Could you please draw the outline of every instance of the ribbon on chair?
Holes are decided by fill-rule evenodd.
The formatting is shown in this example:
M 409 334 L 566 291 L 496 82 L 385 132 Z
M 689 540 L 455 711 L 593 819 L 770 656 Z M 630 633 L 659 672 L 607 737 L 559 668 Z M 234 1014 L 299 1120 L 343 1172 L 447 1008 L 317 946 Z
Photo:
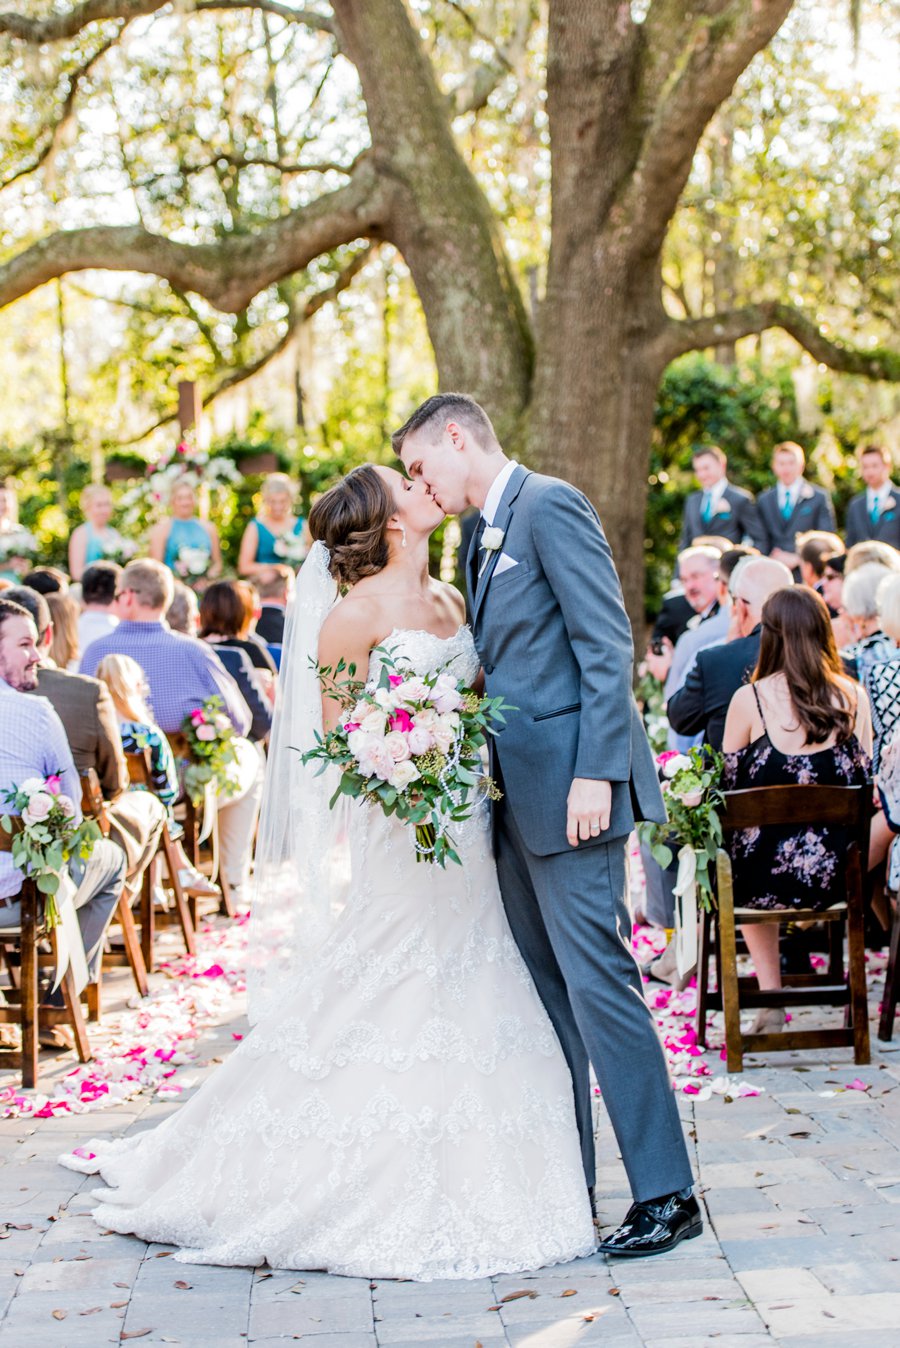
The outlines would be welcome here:
M 81 934 L 74 902 L 76 887 L 70 876 L 64 870 L 59 876 L 59 887 L 55 897 L 60 920 L 54 931 L 56 965 L 52 990 L 57 990 L 67 970 L 71 965 L 77 995 L 88 983 L 88 971 Z
M 209 838 L 213 830 L 217 814 L 217 799 L 214 781 L 206 782 L 202 806 L 202 819 L 197 843 L 201 844 Z
M 697 964 L 698 947 L 697 859 L 695 849 L 686 844 L 679 851 L 676 881 L 674 886 L 676 959 L 678 975 L 683 977 L 691 972 Z

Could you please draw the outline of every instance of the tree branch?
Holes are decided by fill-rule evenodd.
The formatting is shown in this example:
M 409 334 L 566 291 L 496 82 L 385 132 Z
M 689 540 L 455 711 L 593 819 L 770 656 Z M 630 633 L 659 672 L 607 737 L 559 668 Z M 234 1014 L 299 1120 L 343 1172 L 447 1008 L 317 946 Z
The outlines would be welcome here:
M 250 157 L 232 152 L 223 151 L 200 163 L 174 165 L 170 168 L 148 175 L 134 183 L 134 187 L 145 189 L 160 181 L 177 176 L 186 177 L 198 175 L 221 164 L 240 169 L 263 167 L 275 170 L 286 176 L 293 176 L 305 173 L 323 173 L 334 172 L 352 177 L 358 160 L 348 164 L 335 161 L 292 162 L 266 157 Z
M 900 382 L 900 353 L 884 348 L 863 351 L 831 339 L 801 309 L 772 299 L 721 314 L 690 320 L 669 320 L 660 339 L 660 352 L 667 363 L 686 352 L 732 342 L 749 335 L 777 327 L 785 331 L 818 361 L 838 371 L 878 380 Z
M 371 160 L 361 159 L 349 184 L 252 232 L 231 234 L 214 243 L 192 244 L 178 243 L 138 226 L 97 226 L 53 233 L 0 266 L 0 309 L 57 276 L 89 269 L 150 273 L 168 280 L 176 289 L 198 293 L 223 312 L 240 313 L 261 290 L 309 264 L 314 258 L 359 238 L 383 239 L 389 226 L 392 189 L 379 177 Z
M 106 20 L 130 20 L 155 13 L 167 5 L 171 0 L 82 0 L 69 11 L 32 19 L 14 11 L 0 13 L 0 33 L 36 45 L 55 42 L 74 37 L 90 24 Z M 330 16 L 309 8 L 294 8 L 277 0 L 194 0 L 193 7 L 196 11 L 211 10 L 250 9 L 272 14 L 290 23 L 301 23 L 313 29 L 336 36 L 336 25 Z

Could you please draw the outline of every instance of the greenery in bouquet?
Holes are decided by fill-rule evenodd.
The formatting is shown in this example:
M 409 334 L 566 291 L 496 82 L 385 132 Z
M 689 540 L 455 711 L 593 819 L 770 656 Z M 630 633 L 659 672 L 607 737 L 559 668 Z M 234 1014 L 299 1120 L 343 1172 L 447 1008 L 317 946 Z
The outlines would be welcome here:
M 317 667 L 325 695 L 340 703 L 345 712 L 337 726 L 324 737 L 317 734 L 315 747 L 302 753 L 303 763 L 321 763 L 320 773 L 330 766 L 339 769 L 340 779 L 330 802 L 332 809 L 341 795 L 367 801 L 414 827 L 416 859 L 445 866 L 448 861 L 461 862 L 449 828 L 466 820 L 482 798 L 499 799 L 500 792 L 485 770 L 486 737 L 497 733 L 496 727 L 505 723 L 505 712 L 512 710 L 501 697 L 489 698 L 458 682 L 446 669 L 424 676 L 398 666 L 388 652 L 378 647 L 383 666 L 378 683 L 357 681 L 354 666 Z
M 40 893 L 45 896 L 44 921 L 49 930 L 59 924 L 60 916 L 55 897 L 59 888 L 60 874 L 66 861 L 74 854 L 85 860 L 90 856 L 95 841 L 102 835 L 95 820 L 77 820 L 76 806 L 70 797 L 61 791 L 61 779 L 57 773 L 44 778 L 34 777 L 3 792 L 6 805 L 20 817 L 22 826 L 17 832 L 13 815 L 7 811 L 0 819 L 0 825 L 13 836 L 11 854 L 14 865 L 34 881 Z
M 217 796 L 228 797 L 235 794 L 238 786 L 237 775 L 236 731 L 224 710 L 224 701 L 219 697 L 214 695 L 192 711 L 183 719 L 182 730 L 190 746 L 192 758 L 184 772 L 184 788 L 196 806 L 203 801 L 208 785 L 213 783 Z
M 665 870 L 684 847 L 692 848 L 696 857 L 696 880 L 699 905 L 710 912 L 715 900 L 712 882 L 712 870 L 723 836 L 719 813 L 725 801 L 720 786 L 724 764 L 723 756 L 708 746 L 691 748 L 686 755 L 672 750 L 659 754 L 656 760 L 668 813 L 668 824 L 643 822 L 638 825 L 639 839 L 648 845 L 654 858 Z

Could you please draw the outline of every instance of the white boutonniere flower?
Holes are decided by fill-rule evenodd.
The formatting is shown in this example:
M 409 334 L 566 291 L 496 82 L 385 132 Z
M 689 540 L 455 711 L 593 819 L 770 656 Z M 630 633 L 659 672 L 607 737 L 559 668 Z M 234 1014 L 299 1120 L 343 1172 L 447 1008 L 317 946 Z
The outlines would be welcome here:
M 479 577 L 486 567 L 492 553 L 499 551 L 502 547 L 506 531 L 496 526 L 487 526 L 483 531 L 480 545 L 484 552 L 484 556 L 479 571 Z
M 896 497 L 890 496 L 884 502 L 882 507 L 883 511 L 892 509 L 897 505 Z
M 729 503 L 722 498 L 716 505 L 713 514 L 717 516 L 730 515 L 731 513 L 731 508 Z

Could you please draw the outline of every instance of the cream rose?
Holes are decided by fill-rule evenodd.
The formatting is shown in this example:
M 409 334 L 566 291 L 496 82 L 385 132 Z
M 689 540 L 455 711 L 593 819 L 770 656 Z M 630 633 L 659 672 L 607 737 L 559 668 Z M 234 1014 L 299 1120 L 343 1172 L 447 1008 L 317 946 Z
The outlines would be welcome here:
M 403 790 L 420 776 L 419 772 L 409 760 L 397 763 L 388 779 L 390 785 L 399 790 Z
M 426 752 L 434 746 L 434 738 L 432 732 L 419 725 L 418 720 L 406 738 L 412 755 L 418 755 Z
M 394 762 L 398 764 L 408 759 L 411 753 L 411 749 L 406 735 L 396 731 L 391 731 L 384 738 L 383 743 L 390 753 Z
M 47 819 L 54 803 L 54 797 L 43 791 L 36 791 L 30 798 L 28 804 L 21 814 L 26 825 L 40 823 Z
M 59 793 L 56 798 L 57 803 L 67 818 L 73 818 L 75 815 L 75 807 L 74 803 L 70 797 L 64 793 Z

